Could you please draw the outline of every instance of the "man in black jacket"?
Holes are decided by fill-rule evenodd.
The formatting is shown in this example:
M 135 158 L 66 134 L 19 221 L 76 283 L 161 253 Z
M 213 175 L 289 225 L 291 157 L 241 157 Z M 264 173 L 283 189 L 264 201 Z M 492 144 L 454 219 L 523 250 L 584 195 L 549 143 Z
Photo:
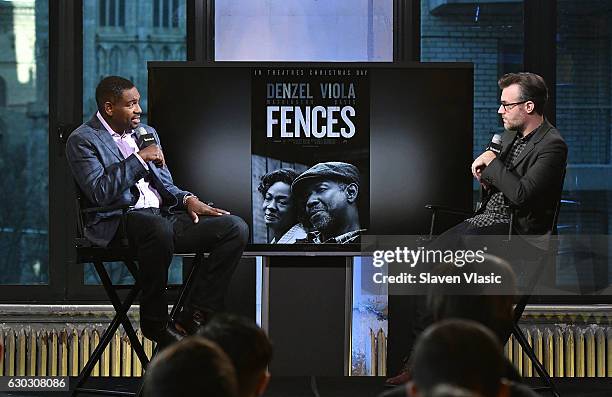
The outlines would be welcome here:
M 444 246 L 451 240 L 463 235 L 507 235 L 510 219 L 510 211 L 514 210 L 516 215 L 514 219 L 513 232 L 522 236 L 533 246 L 540 249 L 546 249 L 556 206 L 560 198 L 567 159 L 567 146 L 557 130 L 545 119 L 543 112 L 548 96 L 548 92 L 545 82 L 539 75 L 531 73 L 510 73 L 499 79 L 498 84 L 502 92 L 498 112 L 501 116 L 506 130 L 502 137 L 501 150 L 499 155 L 488 149 L 474 160 L 471 166 L 472 175 L 480 182 L 483 189 L 483 202 L 475 215 L 441 235 L 436 245 Z
M 498 253 L 505 257 L 509 251 L 534 261 L 546 252 L 556 207 L 560 199 L 567 158 L 567 146 L 557 130 L 544 117 L 544 107 L 548 98 L 548 89 L 542 77 L 532 73 L 512 73 L 502 76 L 497 83 L 502 91 L 498 110 L 506 130 L 502 137 L 500 154 L 488 149 L 474 160 L 471 166 L 472 174 L 482 185 L 483 201 L 475 215 L 443 233 L 429 245 L 428 249 L 457 250 L 469 248 L 480 249 L 487 245 L 490 252 L 500 245 L 490 239 L 509 234 L 510 212 L 514 210 L 513 233 L 520 235 L 521 239 L 515 239 L 513 249 Z M 409 352 L 416 337 L 431 321 L 431 317 L 425 309 L 425 299 L 401 299 L 404 297 L 392 297 L 389 304 L 391 311 L 414 319 L 403 333 L 402 341 L 396 342 L 399 351 Z M 388 381 L 394 384 L 402 382 L 406 376 L 402 374 Z M 522 271 L 517 270 L 520 280 L 526 279 Z

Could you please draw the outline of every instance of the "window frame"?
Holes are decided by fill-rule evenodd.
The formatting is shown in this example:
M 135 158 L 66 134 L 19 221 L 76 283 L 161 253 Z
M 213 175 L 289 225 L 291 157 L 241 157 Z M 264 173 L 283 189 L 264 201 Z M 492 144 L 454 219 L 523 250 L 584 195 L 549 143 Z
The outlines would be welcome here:
M 83 62 L 83 0 L 49 0 L 49 196 L 54 198 L 49 202 L 49 285 L 0 285 L 0 303 L 108 303 L 101 286 L 88 286 L 83 284 L 83 266 L 75 264 L 75 251 L 72 243 L 75 229 L 75 214 L 72 179 L 64 154 L 65 139 L 72 130 L 82 122 Z M 548 120 L 555 121 L 556 43 L 556 1 L 538 2 L 524 1 L 524 68 L 540 74 L 550 83 L 551 92 L 547 114 Z M 214 0 L 186 0 L 187 60 L 202 63 L 214 63 Z M 420 0 L 393 0 L 393 64 L 420 60 Z M 607 296 L 549 296 L 537 298 L 537 303 L 561 303 L 584 304 L 607 303 Z
M 49 283 L 45 285 L 0 285 L 0 303 L 56 303 L 66 300 L 66 280 L 69 267 L 69 251 L 74 251 L 65 237 L 68 226 L 65 222 L 66 219 L 74 219 L 73 198 L 67 198 L 68 179 L 67 166 L 65 162 L 62 138 L 67 126 L 72 125 L 75 118 L 75 112 L 80 113 L 75 107 L 82 95 L 82 81 L 70 77 L 82 74 L 82 49 L 77 43 L 82 40 L 82 0 L 58 0 L 49 2 L 49 56 L 48 60 L 49 108 L 48 124 L 49 172 Z M 65 98 L 73 98 L 67 102 Z M 76 224 L 71 221 L 71 226 Z

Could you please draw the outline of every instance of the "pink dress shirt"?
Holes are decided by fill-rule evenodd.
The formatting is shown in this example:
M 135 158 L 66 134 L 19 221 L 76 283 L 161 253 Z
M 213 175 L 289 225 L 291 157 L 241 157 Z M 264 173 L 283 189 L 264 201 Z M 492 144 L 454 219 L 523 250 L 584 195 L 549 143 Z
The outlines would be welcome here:
M 145 161 L 136 153 L 139 150 L 137 145 L 133 136 L 133 131 L 121 135 L 113 131 L 103 118 L 98 111 L 96 115 L 104 127 L 110 134 L 125 158 L 129 157 L 133 153 L 148 171 L 149 168 Z M 161 197 L 155 188 L 143 178 L 142 178 L 135 184 L 140 193 L 138 200 L 134 207 L 137 208 L 159 208 L 161 203 Z

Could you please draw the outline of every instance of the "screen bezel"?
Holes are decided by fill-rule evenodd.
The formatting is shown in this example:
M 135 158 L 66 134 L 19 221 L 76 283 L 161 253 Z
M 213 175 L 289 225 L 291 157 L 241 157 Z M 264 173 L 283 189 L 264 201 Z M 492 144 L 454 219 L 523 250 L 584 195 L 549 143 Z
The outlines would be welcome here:
M 374 62 L 370 63 L 358 62 L 331 63 L 325 62 L 249 62 L 225 61 L 210 63 L 204 63 L 189 61 L 149 61 L 147 64 L 149 77 L 155 69 L 180 68 L 239 68 L 243 69 L 264 68 L 293 68 L 297 67 L 310 68 L 339 68 L 398 69 L 442 69 L 471 71 L 472 83 L 473 87 L 473 64 L 466 62 L 433 62 L 429 63 L 407 62 L 396 63 L 386 62 Z M 359 243 L 355 244 L 265 244 L 249 242 L 245 250 L 249 255 L 276 256 L 367 256 L 368 252 L 363 252 Z M 150 76 L 148 82 L 148 93 L 154 92 Z M 473 117 L 473 100 L 470 104 L 472 111 L 469 117 Z M 148 119 L 152 120 L 154 113 L 148 113 Z M 150 95 L 148 101 L 150 109 L 151 100 Z

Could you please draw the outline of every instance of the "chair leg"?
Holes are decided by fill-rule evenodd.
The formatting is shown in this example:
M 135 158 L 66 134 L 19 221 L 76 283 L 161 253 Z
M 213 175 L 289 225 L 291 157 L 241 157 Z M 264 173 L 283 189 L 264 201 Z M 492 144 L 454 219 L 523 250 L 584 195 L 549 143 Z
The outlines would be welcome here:
M 538 359 L 533 349 L 529 344 L 527 339 L 516 322 L 513 326 L 512 333 L 534 365 L 539 376 L 543 378 L 545 383 L 547 387 L 555 397 L 559 397 L 560 396 L 550 376 Z
M 549 264 L 551 259 L 551 253 L 548 252 L 538 261 L 537 268 L 535 272 L 528 281 L 525 292 L 521 296 L 514 309 L 513 316 L 513 323 L 512 328 L 508 334 L 506 340 L 513 334 L 516 339 L 535 367 L 537 373 L 543 379 L 546 387 L 543 389 L 550 390 L 554 397 L 559 397 L 559 394 L 550 376 L 538 359 L 533 349 L 529 344 L 527 339 L 518 324 L 531 297 L 531 294 L 540 278 L 543 271 L 547 264 Z
M 170 318 L 173 319 L 176 314 L 183 305 L 185 300 L 188 295 L 189 290 L 195 273 L 203 269 L 200 268 L 204 265 L 204 253 L 197 253 L 193 260 L 193 264 L 183 286 L 180 290 L 179 296 L 176 302 L 173 306 L 170 313 Z M 136 397 L 142 397 L 144 382 L 140 382 L 139 388 L 136 394 Z M 158 346 L 156 346 L 153 352 L 153 356 L 154 358 L 158 351 Z
M 85 392 L 97 394 L 117 395 L 126 396 L 133 396 L 134 393 L 123 392 L 108 390 L 83 389 L 82 386 L 89 377 L 91 372 L 118 328 L 119 324 L 123 325 L 125 331 L 144 368 L 148 363 L 148 359 L 140 342 L 137 337 L 129 319 L 127 313 L 140 289 L 138 282 L 134 285 L 123 302 L 121 302 L 105 269 L 101 261 L 93 263 L 102 282 L 104 288 L 116 312 L 114 317 L 102 336 L 100 342 L 91 355 L 83 369 L 79 375 L 77 383 L 71 395 L 75 396 L 80 392 Z
M 99 343 L 94 350 L 83 369 L 79 375 L 77 383 L 73 391 L 72 396 L 76 396 L 79 391 L 84 391 L 81 387 L 91 374 L 93 369 L 103 353 L 108 344 L 109 344 L 121 321 L 121 313 L 116 313 L 116 314 L 102 336 Z M 133 288 L 128 295 L 123 306 L 129 308 L 135 297 L 139 291 L 137 288 Z
M 196 272 L 203 271 L 202 267 L 204 266 L 204 254 L 200 252 L 196 254 L 192 262 L 192 266 L 187 277 L 184 282 L 183 286 L 180 290 L 178 298 L 176 302 L 173 306 L 170 313 L 170 318 L 173 319 L 177 312 L 182 308 L 191 288 L 192 282 Z
M 519 322 L 531 296 L 547 264 L 551 263 L 550 262 L 549 254 L 546 254 L 537 265 L 537 268 L 534 274 L 530 278 L 525 290 L 519 301 L 515 307 L 514 312 L 514 324 Z
M 525 309 L 528 302 L 531 297 L 531 295 L 522 295 L 519 301 L 516 305 L 514 309 L 514 322 L 515 324 L 519 322 L 523 314 Z
M 129 339 L 131 344 L 144 368 L 147 366 L 149 361 L 130 321 L 127 315 L 127 312 L 131 305 L 131 301 L 129 306 L 125 307 L 120 300 L 115 290 L 112 286 L 112 282 L 101 262 L 96 267 L 105 287 L 107 293 L 117 313 L 120 313 L 120 321 Z M 126 260 L 125 263 L 129 270 L 136 269 L 132 261 Z M 140 291 L 137 274 L 132 273 L 136 281 L 135 288 Z

